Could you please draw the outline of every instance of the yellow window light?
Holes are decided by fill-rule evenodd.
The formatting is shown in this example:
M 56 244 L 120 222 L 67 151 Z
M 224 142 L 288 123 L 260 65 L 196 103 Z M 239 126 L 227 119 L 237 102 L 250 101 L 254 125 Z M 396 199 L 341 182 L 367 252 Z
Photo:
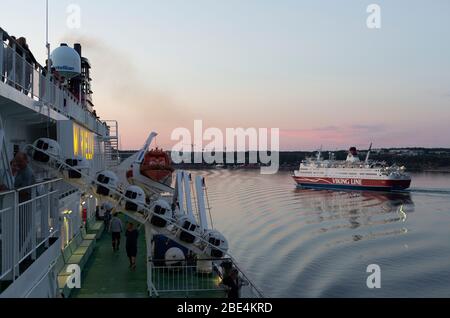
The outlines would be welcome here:
M 73 126 L 73 139 L 74 144 L 73 145 L 74 155 L 83 157 L 88 160 L 92 160 L 94 156 L 94 134 L 86 129 L 75 124 Z

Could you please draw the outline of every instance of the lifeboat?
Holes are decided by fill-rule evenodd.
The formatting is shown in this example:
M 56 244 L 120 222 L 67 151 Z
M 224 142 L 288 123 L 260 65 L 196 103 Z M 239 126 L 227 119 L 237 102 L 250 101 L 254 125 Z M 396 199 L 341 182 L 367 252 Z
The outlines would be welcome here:
M 165 227 L 167 224 L 167 219 L 170 219 L 172 216 L 172 211 L 169 203 L 162 199 L 158 199 L 160 200 L 157 200 L 154 207 L 152 211 L 154 214 L 151 219 L 150 222 L 155 226 L 161 228 Z M 162 217 L 159 216 L 164 216 Z
M 124 206 L 126 211 L 133 211 L 135 212 L 142 211 L 145 204 L 145 193 L 140 187 L 132 185 L 131 185 L 129 186 L 128 186 L 125 192 L 125 197 L 129 199 L 134 200 L 134 202 L 126 200 Z
M 140 171 L 142 175 L 155 181 L 168 185 L 170 185 L 172 181 L 172 174 L 174 170 L 171 166 L 171 160 L 168 154 L 161 149 L 156 148 L 149 151 L 145 154 L 143 161 L 141 164 Z
M 206 252 L 210 257 L 217 258 L 221 258 L 224 256 L 224 252 L 228 252 L 228 242 L 226 238 L 219 232 L 214 230 L 206 230 L 206 231 L 203 237 L 204 240 L 211 244 L 211 245 L 207 247 Z
M 33 143 L 33 147 L 32 151 L 31 156 L 34 161 L 47 164 L 48 163 L 56 163 L 56 161 L 62 159 L 63 157 L 61 148 L 57 141 L 51 139 L 45 138 L 40 138 Z

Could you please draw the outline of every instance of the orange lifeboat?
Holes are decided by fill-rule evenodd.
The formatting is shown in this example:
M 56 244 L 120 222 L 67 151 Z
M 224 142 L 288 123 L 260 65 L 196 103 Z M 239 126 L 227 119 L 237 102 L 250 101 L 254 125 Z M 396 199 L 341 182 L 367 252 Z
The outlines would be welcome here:
M 140 171 L 142 175 L 147 177 L 153 180 L 161 183 L 170 184 L 171 180 L 172 174 L 174 170 L 171 166 L 171 160 L 168 154 L 161 149 L 156 148 L 149 151 L 145 154 L 143 162 L 141 164 Z

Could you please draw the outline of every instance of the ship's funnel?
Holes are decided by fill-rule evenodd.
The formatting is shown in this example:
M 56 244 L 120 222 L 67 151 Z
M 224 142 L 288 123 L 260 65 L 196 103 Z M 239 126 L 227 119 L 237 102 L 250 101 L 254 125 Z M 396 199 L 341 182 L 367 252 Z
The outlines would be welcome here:
M 80 43 L 75 43 L 74 46 L 75 51 L 79 54 L 80 58 L 82 55 L 82 48 Z

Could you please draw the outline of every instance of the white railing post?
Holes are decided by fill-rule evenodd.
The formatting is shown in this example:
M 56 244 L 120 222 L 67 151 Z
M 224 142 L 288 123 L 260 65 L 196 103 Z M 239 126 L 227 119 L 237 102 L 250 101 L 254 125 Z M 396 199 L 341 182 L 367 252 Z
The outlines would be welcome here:
M 18 204 L 19 202 L 18 193 L 16 190 L 14 193 L 14 201 L 13 216 L 14 220 L 13 223 L 13 227 L 14 231 L 12 244 L 13 246 L 13 280 L 15 280 L 19 275 L 19 263 L 18 265 L 19 257 L 19 208 Z
M 0 250 L 1 248 L 0 257 L 1 264 L 0 273 L 0 278 L 7 280 L 13 280 L 13 272 L 12 272 L 14 264 L 13 257 L 13 248 L 12 244 L 14 237 L 14 192 L 10 192 L 1 196 L 0 201 L 0 231 L 1 235 L 0 244 Z
M 153 234 L 151 229 L 149 225 L 146 222 L 145 227 L 146 249 L 147 269 L 147 286 L 149 293 L 150 298 L 153 294 L 153 281 L 152 273 L 153 269 L 152 262 L 152 244 Z
M 48 73 L 47 72 L 45 79 L 45 84 L 43 92 L 43 96 L 41 97 L 44 103 L 47 104 L 48 109 L 49 107 L 49 88 L 51 84 L 51 75 Z
M 3 217 L 6 215 L 5 211 L 1 211 L 3 212 L 0 212 L 0 237 L 2 238 L 0 242 L 0 259 L 1 263 L 0 270 L 0 277 L 2 277 L 3 273 L 7 271 L 7 265 L 8 265 L 5 260 L 6 260 L 8 251 L 9 250 L 5 249 L 6 244 L 5 243 L 9 241 L 9 237 L 6 236 L 5 229 L 5 219 L 7 218 Z M 0 205 L 0 210 L 2 206 L 3 205 Z
M 23 56 L 21 56 L 22 69 L 21 80 L 20 86 L 22 87 L 22 91 L 25 95 L 26 88 L 25 86 L 26 80 L 25 81 L 26 70 L 26 66 L 27 64 L 25 58 L 25 52 L 23 52 Z
M 35 260 L 36 258 L 37 235 L 36 214 L 37 213 L 36 206 L 36 187 L 33 187 L 29 190 L 31 190 L 31 210 L 29 214 L 31 219 L 31 229 L 30 233 L 31 237 L 31 249 L 32 253 L 31 256 L 32 260 Z
M 185 291 L 186 289 L 186 296 L 190 295 L 189 294 L 188 281 L 188 266 L 187 263 L 184 267 L 185 277 L 184 286 Z M 198 277 L 197 278 L 198 280 Z
M 47 82 L 46 93 L 46 100 L 47 106 L 49 109 L 52 103 L 52 93 L 53 81 L 50 74 Z
M 0 52 L 0 81 L 1 79 L 3 81 L 2 77 L 4 73 L 3 72 L 4 59 L 4 55 L 5 47 L 3 40 L 3 30 L 0 29 L 0 41 L 1 45 Z
M 152 261 L 148 256 L 147 259 L 147 276 L 148 274 L 147 281 L 147 285 L 149 293 L 149 295 L 151 298 L 153 294 L 153 290 L 152 285 L 153 285 L 152 280 L 153 279 L 152 274 Z
M 43 235 L 43 239 L 45 239 L 45 247 L 48 248 L 49 246 L 49 240 L 48 238 L 50 234 L 50 228 L 49 224 L 51 217 L 51 213 L 50 198 L 51 188 L 50 184 L 47 184 L 46 187 L 47 192 L 46 193 L 45 204 L 46 204 L 45 208 L 45 212 L 41 218 L 42 222 L 41 220 L 43 231 L 42 229 Z M 43 201 L 44 203 L 44 198 Z
M 43 75 L 41 78 L 41 80 L 40 84 L 43 85 L 45 85 L 41 88 L 40 93 L 40 99 L 45 105 L 46 103 L 48 108 L 48 101 L 47 103 L 48 97 L 48 88 L 50 84 L 50 75 L 48 70 L 45 77 Z M 42 77 L 43 77 L 43 81 L 42 78 Z
M 42 74 L 42 72 L 39 72 L 38 77 L 39 75 L 38 89 L 37 96 L 36 94 L 37 100 L 42 102 L 43 97 L 42 99 L 43 91 L 42 86 L 45 78 Z
M 48 101 L 47 100 L 48 106 L 49 107 L 55 108 L 53 107 L 54 103 L 54 90 L 55 82 L 54 84 L 55 79 L 52 79 L 54 80 L 49 83 L 51 83 L 48 88 L 48 93 L 47 97 Z
M 35 70 L 35 66 L 31 64 L 31 72 L 30 76 L 31 74 L 30 86 L 31 98 L 35 99 L 34 98 L 34 84 Z
M 11 53 L 12 59 L 12 80 L 11 80 L 15 87 L 16 81 L 16 62 L 17 58 L 16 49 L 16 43 L 13 42 L 12 48 L 12 55 Z M 9 75 L 8 76 L 9 78 Z

